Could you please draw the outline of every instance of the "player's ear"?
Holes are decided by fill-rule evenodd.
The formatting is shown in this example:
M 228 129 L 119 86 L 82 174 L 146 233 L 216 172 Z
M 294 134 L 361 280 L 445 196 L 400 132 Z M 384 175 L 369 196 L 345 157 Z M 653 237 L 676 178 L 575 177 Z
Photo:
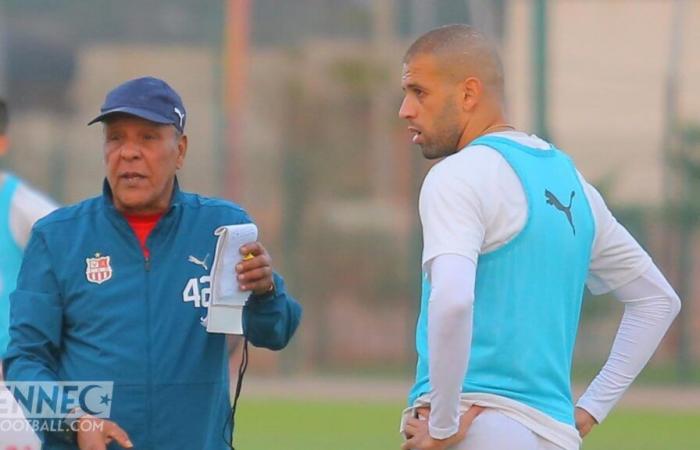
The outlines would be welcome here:
M 480 79 L 474 77 L 470 77 L 461 82 L 462 104 L 462 109 L 466 112 L 472 111 L 479 102 L 483 91 L 483 85 Z
M 188 143 L 187 135 L 182 134 L 178 138 L 177 149 L 178 153 L 176 163 L 176 169 L 180 169 L 183 167 L 186 154 L 187 153 Z

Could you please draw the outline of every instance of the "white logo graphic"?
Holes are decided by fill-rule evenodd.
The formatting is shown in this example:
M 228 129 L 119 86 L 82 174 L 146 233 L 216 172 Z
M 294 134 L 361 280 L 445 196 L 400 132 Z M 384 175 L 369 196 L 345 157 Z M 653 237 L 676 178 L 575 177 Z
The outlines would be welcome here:
M 204 258 L 203 260 L 199 260 L 199 259 L 191 255 L 188 258 L 188 262 L 189 262 L 193 263 L 202 267 L 206 270 L 208 270 L 207 259 L 208 261 L 209 255 L 208 253 Z
M 113 272 L 110 263 L 110 256 L 102 256 L 98 253 L 96 253 L 94 258 L 86 258 L 86 277 L 89 282 L 93 283 L 100 284 L 111 279 Z
M 174 107 L 174 112 L 178 115 L 179 119 L 179 124 L 180 128 L 182 128 L 185 115 L 184 113 L 180 111 L 177 107 Z
M 0 420 L 25 417 L 29 419 L 62 419 L 67 417 L 71 411 L 78 409 L 99 418 L 109 418 L 111 411 L 113 392 L 113 381 L 82 381 L 78 382 L 6 382 L 5 386 L 17 401 L 4 404 L 0 408 Z

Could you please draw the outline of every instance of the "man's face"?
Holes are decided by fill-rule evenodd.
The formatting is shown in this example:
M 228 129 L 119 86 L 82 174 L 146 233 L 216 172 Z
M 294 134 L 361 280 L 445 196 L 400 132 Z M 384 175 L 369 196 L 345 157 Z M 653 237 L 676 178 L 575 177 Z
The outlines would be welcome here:
M 402 76 L 402 88 L 404 92 L 404 98 L 399 111 L 399 116 L 409 122 L 409 130 L 413 135 L 412 141 L 421 147 L 424 157 L 431 159 L 436 159 L 452 154 L 459 150 L 458 145 L 465 126 L 464 114 L 460 106 L 461 93 L 458 83 L 450 81 L 445 74 L 441 74 L 435 58 L 429 55 L 417 54 L 404 64 Z
M 127 214 L 154 214 L 163 212 L 169 205 L 176 171 L 182 167 L 187 149 L 187 136 L 180 136 L 174 126 L 157 124 L 137 117 L 125 115 L 115 115 L 104 122 L 104 148 L 107 176 L 116 209 Z

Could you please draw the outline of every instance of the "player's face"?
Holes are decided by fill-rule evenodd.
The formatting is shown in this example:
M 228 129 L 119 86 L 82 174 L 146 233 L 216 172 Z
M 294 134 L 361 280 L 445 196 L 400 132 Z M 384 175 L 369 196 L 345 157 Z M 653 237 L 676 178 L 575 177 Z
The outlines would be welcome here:
M 465 124 L 459 104 L 460 92 L 456 83 L 450 81 L 447 77 L 440 73 L 438 65 L 432 56 L 419 54 L 413 57 L 403 66 L 402 83 L 404 98 L 399 111 L 399 116 L 409 122 L 408 130 L 413 134 L 412 142 L 420 146 L 425 157 L 429 159 L 441 158 L 456 152 L 459 148 L 459 142 L 464 130 Z
M 187 138 L 178 134 L 174 126 L 157 124 L 134 116 L 119 115 L 105 122 L 104 131 L 104 148 L 108 182 L 112 191 L 114 204 L 117 210 L 129 214 L 155 214 L 163 212 L 168 208 L 173 188 L 176 171 L 182 167 L 187 149 Z
M 0 134 L 0 156 L 2 156 L 7 152 L 8 144 L 8 139 L 6 135 L 2 134 Z

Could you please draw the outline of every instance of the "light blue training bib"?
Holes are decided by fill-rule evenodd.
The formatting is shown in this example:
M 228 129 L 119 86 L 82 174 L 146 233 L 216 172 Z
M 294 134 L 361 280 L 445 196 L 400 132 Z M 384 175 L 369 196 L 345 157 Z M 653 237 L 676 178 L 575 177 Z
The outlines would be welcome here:
M 479 256 L 476 278 L 472 343 L 468 371 L 462 386 L 462 392 L 490 393 L 512 399 L 534 408 L 561 422 L 573 425 L 574 408 L 571 396 L 570 371 L 584 288 L 589 268 L 590 255 L 595 232 L 591 210 L 574 166 L 569 157 L 553 147 L 549 150 L 534 149 L 502 137 L 481 137 L 469 145 L 485 145 L 498 151 L 515 171 L 524 189 L 528 206 L 527 220 L 521 232 L 503 247 Z M 421 395 L 430 393 L 428 342 L 428 302 L 430 295 L 430 285 L 424 273 L 421 306 L 416 335 L 418 358 L 416 381 L 409 395 L 409 405 Z
M 6 351 L 9 340 L 8 328 L 9 324 L 9 295 L 15 289 L 17 276 L 21 265 L 23 252 L 13 238 L 10 227 L 10 210 L 13 196 L 19 183 L 19 179 L 11 174 L 6 174 L 3 182 L 0 186 L 0 361 Z

